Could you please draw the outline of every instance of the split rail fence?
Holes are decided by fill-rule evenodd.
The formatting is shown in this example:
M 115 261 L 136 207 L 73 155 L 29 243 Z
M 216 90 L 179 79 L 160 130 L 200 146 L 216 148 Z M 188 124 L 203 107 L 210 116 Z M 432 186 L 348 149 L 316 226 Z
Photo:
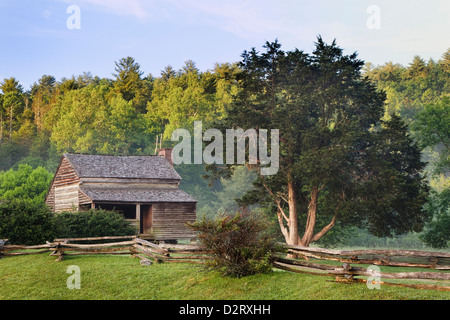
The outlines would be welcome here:
M 135 236 L 110 236 L 108 237 L 74 238 L 55 239 L 53 242 L 48 242 L 42 245 L 27 246 L 19 245 L 5 245 L 7 239 L 0 240 L 0 258 L 3 257 L 36 254 L 50 252 L 50 255 L 57 257 L 55 261 L 62 261 L 65 256 L 84 255 L 98 255 L 102 254 L 113 255 L 130 255 L 141 258 L 141 264 L 146 264 L 168 262 L 179 262 L 202 263 L 208 257 L 206 251 L 199 246 L 195 245 L 176 245 L 160 243 L 156 244 L 146 240 L 141 239 Z
M 335 281 L 348 283 L 357 282 L 366 282 L 370 279 L 379 279 L 378 284 L 427 289 L 450 291 L 450 253 L 402 250 L 355 250 L 347 251 L 284 245 L 285 251 L 277 254 L 274 263 L 274 267 L 292 272 L 335 277 Z M 117 254 L 130 255 L 139 258 L 142 265 L 150 265 L 154 263 L 176 262 L 203 263 L 211 257 L 205 249 L 197 245 L 186 245 L 161 243 L 157 244 L 134 236 L 124 237 L 106 237 L 84 238 L 56 239 L 43 245 L 30 246 L 6 245 L 6 239 L 0 241 L 0 257 L 14 256 L 50 252 L 51 256 L 56 256 L 56 261 L 62 261 L 65 256 L 82 255 Z M 377 266 L 401 268 L 403 272 L 380 272 L 366 266 Z M 386 282 L 385 279 L 421 281 L 422 283 Z M 430 272 L 417 271 L 409 272 L 404 272 L 405 268 L 411 268 L 430 269 Z M 356 277 L 367 277 L 367 279 L 355 278 Z M 353 266 L 355 265 L 365 265 L 361 267 Z
M 280 257 L 274 262 L 274 267 L 289 271 L 324 276 L 334 276 L 337 282 L 367 282 L 367 279 L 357 279 L 356 276 L 368 277 L 372 284 L 382 284 L 394 286 L 402 286 L 416 288 L 450 291 L 450 253 L 403 250 L 336 250 L 295 246 L 291 245 L 284 245 L 290 258 Z M 372 266 L 394 267 L 390 269 L 402 268 L 402 272 L 382 272 Z M 404 280 L 420 280 L 421 284 L 386 282 L 385 279 Z M 418 271 L 412 272 L 404 272 L 405 268 L 424 268 L 434 270 L 429 272 Z M 364 267 L 357 267 L 350 264 L 366 265 Z M 436 284 L 427 284 L 422 282 L 432 282 Z M 332 262 L 324 264 L 323 260 Z M 336 265 L 339 261 L 343 265 Z

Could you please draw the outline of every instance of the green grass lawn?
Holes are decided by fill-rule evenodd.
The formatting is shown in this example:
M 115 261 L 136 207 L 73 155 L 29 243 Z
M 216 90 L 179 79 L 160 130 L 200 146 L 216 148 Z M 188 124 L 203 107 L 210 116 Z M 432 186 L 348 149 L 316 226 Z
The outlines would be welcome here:
M 344 284 L 332 282 L 333 277 L 306 275 L 276 270 L 271 273 L 246 277 L 240 279 L 223 277 L 214 272 L 205 272 L 200 265 L 184 263 L 170 263 L 141 266 L 138 259 L 127 256 L 71 256 L 60 262 L 56 262 L 54 257 L 47 254 L 10 257 L 0 259 L 0 300 L 143 300 L 336 300 L 450 300 L 450 292 L 385 286 L 382 285 L 380 290 L 370 290 L 364 283 Z M 70 265 L 77 265 L 81 271 L 81 289 L 67 289 L 67 279 L 72 275 L 66 272 Z

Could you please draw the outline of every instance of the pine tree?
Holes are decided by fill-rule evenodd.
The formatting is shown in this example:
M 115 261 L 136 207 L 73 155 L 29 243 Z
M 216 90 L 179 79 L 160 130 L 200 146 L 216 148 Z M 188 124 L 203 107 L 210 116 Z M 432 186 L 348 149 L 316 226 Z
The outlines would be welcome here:
M 162 80 L 167 81 L 173 77 L 175 77 L 176 73 L 172 66 L 169 65 L 165 67 L 164 70 L 161 71 L 161 78 Z
M 9 139 L 11 139 L 13 131 L 16 127 L 20 126 L 20 123 L 18 123 L 18 115 L 22 113 L 24 108 L 23 89 L 22 85 L 13 77 L 6 79 L 0 83 L 0 88 L 3 93 L 2 102 L 4 114 L 6 115 L 8 123 Z
M 137 110 L 142 113 L 145 111 L 146 103 L 149 98 L 150 93 L 147 89 L 144 80 L 142 79 L 143 71 L 140 70 L 140 65 L 131 57 L 121 58 L 118 62 L 115 62 L 116 67 L 115 68 L 116 73 L 114 74 L 115 78 L 114 84 L 115 92 L 120 93 L 126 101 L 132 101 L 136 109 Z
M 442 60 L 440 60 L 440 63 L 442 67 L 445 71 L 445 72 L 450 73 L 450 47 L 442 56 Z
M 419 56 L 415 56 L 412 62 L 409 66 L 407 70 L 407 73 L 410 78 L 426 77 L 426 64 L 424 60 Z

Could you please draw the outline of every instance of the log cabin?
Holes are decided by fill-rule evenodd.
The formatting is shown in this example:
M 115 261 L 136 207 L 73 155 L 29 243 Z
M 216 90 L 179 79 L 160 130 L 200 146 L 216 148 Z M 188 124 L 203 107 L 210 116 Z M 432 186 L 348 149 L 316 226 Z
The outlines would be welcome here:
M 88 210 L 92 208 L 99 208 L 118 211 L 133 225 L 137 228 L 139 237 L 159 241 L 170 241 L 182 239 L 194 239 L 197 235 L 185 225 L 196 220 L 196 200 L 179 188 L 181 177 L 173 167 L 171 159 L 171 149 L 162 149 L 157 156 L 116 156 L 73 154 L 67 153 L 63 155 L 46 197 L 46 204 L 55 212 Z

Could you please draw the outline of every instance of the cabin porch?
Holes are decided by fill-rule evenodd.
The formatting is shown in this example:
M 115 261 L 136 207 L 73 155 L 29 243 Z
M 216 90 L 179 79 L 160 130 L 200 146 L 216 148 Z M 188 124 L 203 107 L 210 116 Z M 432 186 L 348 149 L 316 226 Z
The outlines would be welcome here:
M 196 234 L 186 226 L 186 223 L 196 221 L 195 203 L 105 203 L 93 202 L 90 208 L 101 208 L 107 210 L 113 210 L 121 213 L 130 224 L 138 229 L 138 236 L 143 239 L 147 240 L 166 241 L 170 241 L 183 239 L 187 239 L 191 240 L 196 238 Z

